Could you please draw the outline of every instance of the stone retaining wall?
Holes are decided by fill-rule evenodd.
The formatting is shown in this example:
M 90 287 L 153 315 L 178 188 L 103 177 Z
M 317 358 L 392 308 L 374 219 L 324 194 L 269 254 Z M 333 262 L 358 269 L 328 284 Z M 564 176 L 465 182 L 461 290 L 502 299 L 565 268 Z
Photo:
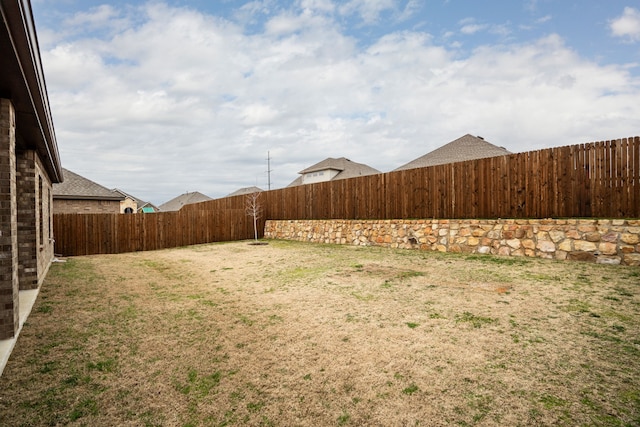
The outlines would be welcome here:
M 611 264 L 640 265 L 640 219 L 629 220 L 613 219 L 569 219 L 517 220 L 509 219 L 487 220 L 432 220 L 268 220 L 265 226 L 265 238 L 293 240 L 321 243 L 382 246 L 386 247 L 452 252 L 489 254 L 507 256 L 524 256 L 563 260 L 584 261 Z

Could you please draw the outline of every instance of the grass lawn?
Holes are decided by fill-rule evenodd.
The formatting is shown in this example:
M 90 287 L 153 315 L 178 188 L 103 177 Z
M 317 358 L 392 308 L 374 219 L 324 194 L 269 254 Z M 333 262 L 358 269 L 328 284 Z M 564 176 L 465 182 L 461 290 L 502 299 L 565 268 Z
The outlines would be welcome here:
M 632 267 L 357 247 L 270 241 L 268 245 L 256 246 L 241 242 L 205 245 L 161 251 L 71 258 L 53 265 L 0 381 L 0 426 L 76 425 L 99 426 L 438 426 L 528 426 L 533 425 L 640 426 L 640 268 Z

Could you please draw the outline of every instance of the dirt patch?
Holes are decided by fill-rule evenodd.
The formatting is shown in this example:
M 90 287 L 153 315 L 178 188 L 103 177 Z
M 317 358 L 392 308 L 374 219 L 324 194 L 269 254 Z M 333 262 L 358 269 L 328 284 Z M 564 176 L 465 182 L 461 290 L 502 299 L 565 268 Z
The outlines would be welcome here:
M 260 247 L 243 242 L 208 245 L 153 252 L 73 258 L 54 265 L 0 381 L 0 418 L 4 425 L 309 425 L 631 425 L 640 423 L 640 272 L 639 268 L 367 248 L 272 241 Z

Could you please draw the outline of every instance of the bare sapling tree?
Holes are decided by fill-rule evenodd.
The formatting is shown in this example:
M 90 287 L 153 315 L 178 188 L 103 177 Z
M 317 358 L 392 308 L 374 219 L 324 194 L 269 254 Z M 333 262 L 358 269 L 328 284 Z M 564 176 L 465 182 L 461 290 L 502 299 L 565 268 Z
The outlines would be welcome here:
M 257 243 L 258 240 L 258 232 L 257 227 L 258 219 L 261 218 L 262 212 L 262 205 L 260 201 L 261 192 L 255 192 L 246 195 L 245 200 L 245 209 L 246 215 L 253 218 L 254 239 Z

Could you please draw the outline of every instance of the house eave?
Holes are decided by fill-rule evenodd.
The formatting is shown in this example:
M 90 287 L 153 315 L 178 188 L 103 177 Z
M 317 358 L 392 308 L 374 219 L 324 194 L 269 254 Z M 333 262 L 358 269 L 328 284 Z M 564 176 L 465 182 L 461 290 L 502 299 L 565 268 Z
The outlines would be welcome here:
M 344 171 L 344 168 L 328 167 L 321 167 L 317 168 L 309 168 L 299 172 L 298 173 L 303 175 L 306 174 L 318 172 L 323 171 L 327 171 L 332 170 L 336 171 L 340 173 L 340 172 Z
M 12 101 L 16 114 L 16 150 L 36 150 L 52 182 L 59 183 L 63 181 L 62 168 L 48 98 L 32 11 L 28 0 L 0 0 L 0 13 L 3 21 L 0 27 L 0 54 L 3 64 L 3 70 L 0 74 L 0 97 L 6 97 Z

